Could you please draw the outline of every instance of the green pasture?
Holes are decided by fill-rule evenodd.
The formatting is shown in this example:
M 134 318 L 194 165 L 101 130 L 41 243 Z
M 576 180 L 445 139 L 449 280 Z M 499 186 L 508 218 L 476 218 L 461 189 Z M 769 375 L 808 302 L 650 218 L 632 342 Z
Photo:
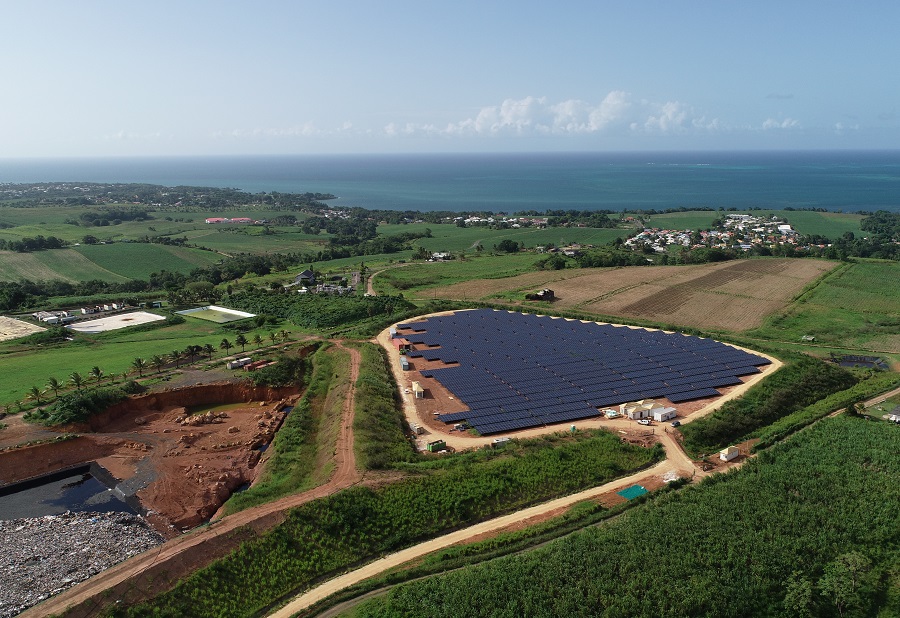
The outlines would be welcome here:
M 415 263 L 400 267 L 392 268 L 376 276 L 373 284 L 378 294 L 403 294 L 407 296 L 427 296 L 427 290 L 431 288 L 470 280 L 500 278 L 508 277 L 534 270 L 534 263 L 540 258 L 535 253 L 521 253 L 498 255 L 479 255 L 468 257 L 464 260 L 455 260 L 444 262 Z
M 20 279 L 39 280 L 60 280 L 72 282 L 86 281 L 95 279 L 110 282 L 124 282 L 131 279 L 148 279 L 151 273 L 166 270 L 174 272 L 187 273 L 196 268 L 217 262 L 223 257 L 210 251 L 181 247 L 140 243 L 115 243 L 104 245 L 84 245 L 70 248 L 21 253 L 0 251 L 0 280 L 15 281 Z
M 378 232 L 385 236 L 408 232 L 422 233 L 427 228 L 431 230 L 433 237 L 417 239 L 415 243 L 431 251 L 450 252 L 474 252 L 478 243 L 488 252 L 493 246 L 506 239 L 524 243 L 525 247 L 530 248 L 551 243 L 560 246 L 576 243 L 602 245 L 612 241 L 616 238 L 627 236 L 629 230 L 617 229 L 578 228 L 574 227 L 544 228 L 494 229 L 476 226 L 463 228 L 446 224 L 394 224 L 378 226 Z
M 700 230 L 710 228 L 714 220 L 723 215 L 723 213 L 715 211 L 686 211 L 684 212 L 678 212 L 650 215 L 642 215 L 646 227 L 653 228 L 676 230 Z
M 768 319 L 765 324 L 747 335 L 787 341 L 799 341 L 804 334 L 814 336 L 816 345 L 891 353 L 900 353 L 900 286 L 895 285 L 900 278 L 900 263 L 860 259 L 858 262 L 843 265 L 822 277 L 783 312 Z
M 154 355 L 166 355 L 175 350 L 182 351 L 189 345 L 213 345 L 216 350 L 213 360 L 224 355 L 225 351 L 218 348 L 224 337 L 233 342 L 238 334 L 213 323 L 200 320 L 188 320 L 184 323 L 142 331 L 127 328 L 93 335 L 76 335 L 73 341 L 55 346 L 23 350 L 13 341 L 0 343 L 0 373 L 5 377 L 0 383 L 0 405 L 24 399 L 31 386 L 36 386 L 43 390 L 51 376 L 65 383 L 72 372 L 78 372 L 87 379 L 92 366 L 99 366 L 106 375 L 131 371 L 131 362 L 139 356 L 147 361 Z M 257 333 L 264 339 L 264 345 L 270 345 L 269 332 L 285 330 L 293 334 L 304 332 L 287 322 L 277 326 L 266 326 L 243 334 L 251 342 Z M 152 376 L 157 371 L 149 366 L 144 372 L 144 376 Z M 241 353 L 240 346 L 230 348 L 229 355 Z M 257 347 L 251 343 L 245 347 L 248 354 Z

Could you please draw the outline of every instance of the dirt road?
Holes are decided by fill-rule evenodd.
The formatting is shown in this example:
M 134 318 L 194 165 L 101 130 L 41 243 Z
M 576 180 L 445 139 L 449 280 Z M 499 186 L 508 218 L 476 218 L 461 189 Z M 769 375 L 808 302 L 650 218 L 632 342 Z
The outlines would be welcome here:
M 132 603 L 160 593 L 178 580 L 217 558 L 225 555 L 244 540 L 281 522 L 286 510 L 335 493 L 360 482 L 363 478 L 356 468 L 354 447 L 353 424 L 355 400 L 355 383 L 359 376 L 360 354 L 358 350 L 337 345 L 351 354 L 350 387 L 344 403 L 340 432 L 335 451 L 335 471 L 327 483 L 305 492 L 230 515 L 170 541 L 151 551 L 134 557 L 20 614 L 24 618 L 28 618 L 60 613 L 70 607 L 78 606 L 71 616 L 90 616 L 119 599 Z M 246 526 L 250 530 L 239 530 Z

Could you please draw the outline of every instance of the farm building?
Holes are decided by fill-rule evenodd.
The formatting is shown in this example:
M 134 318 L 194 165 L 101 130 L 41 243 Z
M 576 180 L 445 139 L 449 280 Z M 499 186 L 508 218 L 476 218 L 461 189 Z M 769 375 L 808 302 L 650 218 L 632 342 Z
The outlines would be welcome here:
M 227 219 L 219 217 L 212 217 L 210 218 L 206 218 L 205 221 L 208 224 L 216 224 L 223 223 L 227 221 Z
M 421 385 L 419 381 L 412 381 L 412 390 L 414 394 L 416 399 L 424 399 L 425 395 L 425 392 Z
M 639 401 L 624 403 L 619 406 L 620 413 L 624 415 L 631 420 L 637 420 L 652 417 L 656 410 L 664 409 L 663 405 L 653 400 L 639 400 Z
M 251 363 L 252 361 L 250 357 L 245 357 L 247 358 L 242 358 L 231 361 L 226 364 L 227 369 L 236 369 L 241 368 Z
M 677 412 L 675 408 L 669 407 L 663 407 L 665 408 L 655 409 L 652 415 L 654 421 L 659 422 L 669 421 L 667 420 L 673 419 L 677 416 Z
M 296 275 L 295 280 L 295 285 L 303 285 L 308 286 L 315 285 L 316 281 L 315 275 L 312 270 L 307 269 Z
M 731 461 L 738 457 L 740 453 L 737 447 L 733 446 L 728 447 L 720 451 L 720 459 L 727 462 Z

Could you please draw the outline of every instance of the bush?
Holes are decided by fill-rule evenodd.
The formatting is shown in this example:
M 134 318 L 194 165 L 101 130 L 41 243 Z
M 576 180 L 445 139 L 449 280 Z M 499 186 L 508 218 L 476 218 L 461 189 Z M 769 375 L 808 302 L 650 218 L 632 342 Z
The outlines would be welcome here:
M 103 411 L 110 406 L 125 399 L 127 395 L 126 391 L 120 388 L 99 388 L 63 394 L 50 406 L 44 409 L 37 410 L 27 413 L 23 418 L 28 421 L 50 426 L 61 425 L 86 421 L 92 415 Z M 135 384 L 132 380 L 130 384 Z
M 274 364 L 257 370 L 251 373 L 250 380 L 254 386 L 264 386 L 276 388 L 301 385 L 304 381 L 310 365 L 305 358 L 283 355 L 279 355 Z

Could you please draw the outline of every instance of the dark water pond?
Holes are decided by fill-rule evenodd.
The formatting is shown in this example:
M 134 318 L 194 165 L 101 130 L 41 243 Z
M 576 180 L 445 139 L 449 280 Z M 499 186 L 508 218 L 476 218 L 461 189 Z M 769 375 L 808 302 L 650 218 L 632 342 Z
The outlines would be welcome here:
M 119 512 L 136 513 L 116 491 L 112 490 L 86 470 L 81 470 L 64 476 L 52 475 L 44 482 L 25 487 L 14 492 L 0 492 L 0 519 L 4 520 L 39 517 L 60 514 L 67 511 L 80 512 Z

